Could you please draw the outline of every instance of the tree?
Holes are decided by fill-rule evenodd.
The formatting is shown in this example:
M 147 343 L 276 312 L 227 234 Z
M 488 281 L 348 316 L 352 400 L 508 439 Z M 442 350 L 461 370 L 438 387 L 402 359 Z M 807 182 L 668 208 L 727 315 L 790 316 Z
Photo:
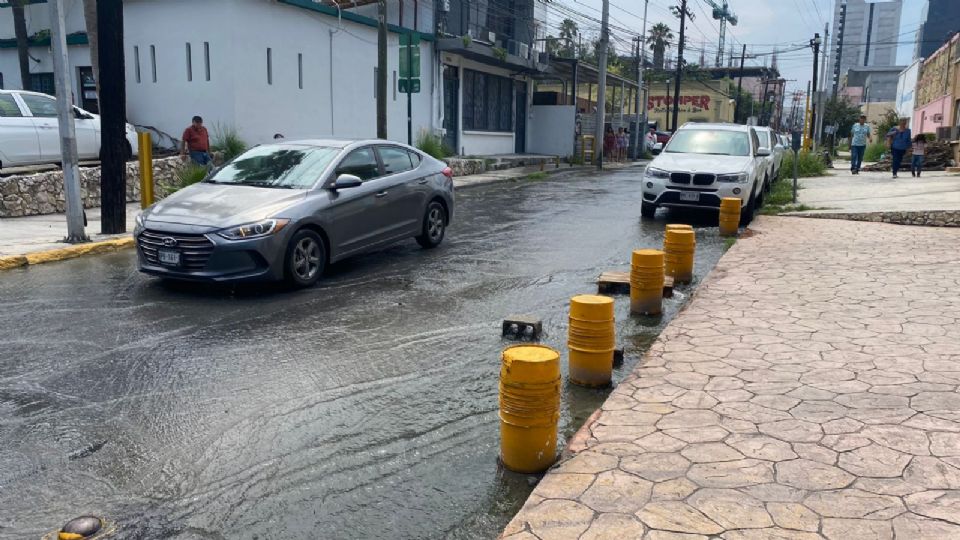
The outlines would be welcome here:
M 83 7 L 86 31 L 88 40 L 92 69 L 95 82 L 97 86 L 97 93 L 99 98 L 99 86 L 100 82 L 99 65 L 99 60 L 97 14 L 97 0 L 83 0 Z
M 890 130 L 898 125 L 899 120 L 899 116 L 896 111 L 892 109 L 888 109 L 884 114 L 880 122 L 877 127 L 876 134 L 877 132 L 880 141 Z
M 735 100 L 737 114 L 734 123 L 742 124 L 746 124 L 748 118 L 752 110 L 759 110 L 759 103 L 756 101 L 751 93 L 745 90 L 740 90 L 738 94 L 737 85 L 730 81 L 728 88 L 728 95 Z
M 656 69 L 664 69 L 664 61 L 666 49 L 670 47 L 674 38 L 674 35 L 668 26 L 662 23 L 659 23 L 650 28 L 647 40 L 648 40 L 650 49 L 654 52 L 653 62 Z
M 860 114 L 860 108 L 850 103 L 847 97 L 844 96 L 836 98 L 830 98 L 824 105 L 824 113 L 823 122 L 825 126 L 834 125 L 838 125 L 836 137 L 842 138 L 850 136 L 850 130 L 854 123 L 858 121 Z
M 577 38 L 579 34 L 579 29 L 577 23 L 567 17 L 561 22 L 560 26 L 559 37 L 561 41 L 560 48 L 563 57 L 572 58 L 576 56 L 577 48 Z
M 19 65 L 21 80 L 21 86 L 23 90 L 31 90 L 31 85 L 29 63 L 29 41 L 27 31 L 25 13 L 25 6 L 28 0 L 12 0 L 11 4 L 17 48 Z

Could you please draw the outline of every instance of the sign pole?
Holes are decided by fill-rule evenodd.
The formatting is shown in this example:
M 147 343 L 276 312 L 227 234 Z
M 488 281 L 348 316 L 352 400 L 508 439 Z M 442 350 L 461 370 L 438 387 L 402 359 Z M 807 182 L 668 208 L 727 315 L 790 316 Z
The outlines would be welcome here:
M 412 132 L 412 93 L 413 85 L 412 81 L 413 67 L 413 39 L 409 39 L 407 47 L 408 70 L 407 97 L 407 115 L 408 127 L 407 131 L 408 139 L 408 145 L 413 145 Z

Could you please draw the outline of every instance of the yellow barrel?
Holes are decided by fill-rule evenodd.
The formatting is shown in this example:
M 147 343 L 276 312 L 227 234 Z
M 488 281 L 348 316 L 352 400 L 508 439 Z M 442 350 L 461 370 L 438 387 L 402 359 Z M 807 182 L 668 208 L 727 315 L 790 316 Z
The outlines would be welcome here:
M 664 227 L 666 231 L 675 230 L 688 230 L 693 231 L 693 226 L 686 224 L 668 224 Z
M 720 234 L 724 236 L 733 236 L 737 234 L 738 230 L 741 211 L 741 200 L 738 198 L 722 198 L 719 219 L 719 226 Z
M 560 354 L 550 347 L 533 344 L 510 346 L 502 352 L 499 393 L 501 446 L 501 460 L 508 469 L 522 473 L 539 473 L 550 467 L 555 462 L 560 400 Z
M 646 249 L 633 251 L 630 281 L 631 311 L 638 314 L 659 314 L 662 310 L 662 295 L 664 280 L 665 252 L 657 250 Z
M 569 375 L 572 383 L 587 386 L 605 386 L 611 382 L 615 344 L 615 323 L 613 299 L 605 296 L 591 295 L 579 295 L 571 299 L 568 335 L 569 361 Z
M 696 242 L 693 230 L 667 229 L 665 236 L 664 244 L 665 260 L 665 274 L 674 278 L 674 283 L 691 283 L 693 276 L 693 267 Z

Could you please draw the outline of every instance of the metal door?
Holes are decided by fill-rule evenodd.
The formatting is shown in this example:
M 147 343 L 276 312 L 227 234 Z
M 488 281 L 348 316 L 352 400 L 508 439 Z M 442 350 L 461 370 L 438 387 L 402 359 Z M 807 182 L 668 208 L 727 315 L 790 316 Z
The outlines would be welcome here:
M 525 82 L 515 82 L 515 106 L 516 110 L 515 119 L 515 153 L 521 154 L 526 152 L 526 126 L 527 104 L 527 87 Z
M 443 128 L 445 129 L 444 144 L 455 154 L 459 153 L 458 137 L 459 125 L 459 69 L 454 66 L 443 66 L 444 102 L 444 115 Z

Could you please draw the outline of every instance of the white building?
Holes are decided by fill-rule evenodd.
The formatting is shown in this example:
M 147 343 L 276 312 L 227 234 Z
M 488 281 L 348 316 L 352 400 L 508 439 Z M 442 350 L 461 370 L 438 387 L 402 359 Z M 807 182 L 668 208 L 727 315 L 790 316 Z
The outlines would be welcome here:
M 899 118 L 906 118 L 913 122 L 916 89 L 920 68 L 924 59 L 917 59 L 911 65 L 901 72 L 899 76 L 895 103 L 897 112 Z
M 358 138 L 376 136 L 375 80 L 377 57 L 376 5 L 340 11 L 326 4 L 309 0 L 126 0 L 124 4 L 127 105 L 128 121 L 178 137 L 193 115 L 201 115 L 209 126 L 219 124 L 235 126 L 248 143 L 266 142 L 279 132 L 287 138 L 324 137 Z M 412 96 L 414 138 L 420 129 L 439 129 L 442 116 L 439 65 L 434 56 L 433 9 L 432 1 L 390 2 L 388 46 L 388 138 L 401 141 L 407 140 L 407 98 L 398 90 L 399 34 L 417 32 L 421 38 L 421 92 Z M 90 65 L 80 0 L 67 0 L 68 14 L 67 29 L 76 45 L 68 47 L 74 78 Z M 21 87 L 15 43 L 0 40 L 0 71 L 5 88 Z M 48 40 L 31 47 L 31 73 L 52 73 Z M 49 28 L 47 4 L 41 3 L 26 7 L 30 35 Z M 0 8 L 0 37 L 13 37 L 12 10 Z M 75 94 L 82 94 L 78 81 Z

